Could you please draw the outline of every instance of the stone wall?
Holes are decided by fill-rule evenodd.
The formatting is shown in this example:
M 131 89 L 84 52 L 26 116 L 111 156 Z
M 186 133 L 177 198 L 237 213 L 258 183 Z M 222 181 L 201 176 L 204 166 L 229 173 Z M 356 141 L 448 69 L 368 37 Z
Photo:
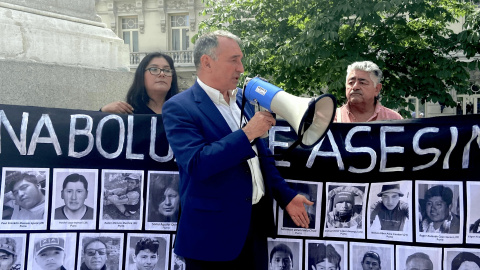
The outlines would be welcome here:
M 60 1 L 42 0 L 27 1 L 23 0 L 2 0 L 0 4 L 0 72 L 0 103 L 5 104 L 96 110 L 106 103 L 116 100 L 123 99 L 134 75 L 129 70 L 129 50 L 127 45 L 102 23 L 96 19 L 94 0 L 64 0 Z
M 0 104 L 20 105 L 91 110 L 97 110 L 107 103 L 118 100 L 124 100 L 127 91 L 133 79 L 134 73 L 130 72 L 80 67 L 66 66 L 44 63 L 26 62 L 11 60 L 0 60 Z

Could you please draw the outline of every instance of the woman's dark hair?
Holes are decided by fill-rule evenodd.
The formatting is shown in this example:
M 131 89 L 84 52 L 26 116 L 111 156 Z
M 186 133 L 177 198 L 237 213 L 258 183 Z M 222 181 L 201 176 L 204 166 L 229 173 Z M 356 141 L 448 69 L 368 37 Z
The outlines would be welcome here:
M 451 269 L 453 270 L 457 270 L 460 268 L 461 264 L 467 261 L 468 261 L 472 262 L 476 264 L 480 267 L 480 257 L 470 252 L 460 252 L 452 261 L 451 265 Z
M 134 79 L 132 84 L 127 93 L 126 98 L 126 102 L 133 106 L 134 108 L 143 107 L 147 105 L 150 99 L 147 93 L 145 86 L 144 76 L 145 70 L 152 59 L 159 57 L 165 59 L 168 63 L 173 71 L 171 87 L 166 96 L 165 101 L 174 95 L 178 93 L 178 87 L 177 76 L 174 65 L 173 59 L 169 56 L 165 54 L 159 52 L 155 52 L 149 54 L 145 56 L 139 64 L 135 72 Z

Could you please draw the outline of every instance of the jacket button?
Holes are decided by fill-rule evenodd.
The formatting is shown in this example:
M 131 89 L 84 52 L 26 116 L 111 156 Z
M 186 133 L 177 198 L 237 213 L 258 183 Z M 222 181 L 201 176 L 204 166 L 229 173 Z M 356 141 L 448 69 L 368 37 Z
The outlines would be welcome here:
M 252 201 L 252 198 L 250 197 L 248 197 L 244 200 L 248 201 Z

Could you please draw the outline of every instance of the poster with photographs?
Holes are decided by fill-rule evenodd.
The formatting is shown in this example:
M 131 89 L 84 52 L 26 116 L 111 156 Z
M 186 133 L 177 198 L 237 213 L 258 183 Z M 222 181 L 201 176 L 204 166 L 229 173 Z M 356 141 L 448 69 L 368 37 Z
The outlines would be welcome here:
M 52 201 L 52 206 L 50 228 L 60 230 L 74 230 L 85 229 L 94 230 L 96 226 L 97 208 L 97 194 L 98 170 L 94 169 L 64 169 L 56 168 L 53 170 Z
M 313 182 L 293 180 L 287 180 L 287 182 L 290 187 L 298 192 L 298 194 L 304 195 L 310 201 L 314 202 L 312 206 L 304 205 L 310 221 L 309 228 L 304 228 L 297 226 L 287 212 L 280 208 L 279 208 L 278 231 L 278 235 L 303 236 L 318 237 L 320 233 L 321 201 L 322 190 L 323 186 L 317 182 Z
M 395 270 L 394 265 L 394 245 L 382 244 L 377 244 L 354 242 L 350 242 L 350 260 L 349 258 L 350 265 L 350 269 L 364 269 L 391 270 Z
M 148 171 L 148 178 L 147 199 L 146 208 L 146 219 L 145 230 L 175 231 L 176 229 L 179 216 L 180 199 L 179 192 L 179 176 L 178 172 L 172 171 Z
M 2 167 L 2 174 L 1 199 L 2 204 L 1 213 L 2 220 L 0 224 L 0 230 L 47 230 L 47 220 L 50 176 L 48 168 L 16 168 Z
M 126 270 L 136 270 L 140 269 L 159 270 L 168 269 L 168 265 L 170 241 L 170 234 L 152 234 L 130 233 L 127 239 L 127 249 L 125 267 Z
M 366 202 L 366 193 L 369 185 L 365 183 L 357 183 L 353 184 L 349 183 L 339 183 L 327 182 L 325 191 L 326 195 L 326 210 L 325 217 L 324 236 L 333 237 L 359 238 L 364 239 L 365 223 L 364 218 L 364 214 Z
M 420 180 L 415 181 L 416 187 L 416 193 L 415 197 L 417 202 L 417 220 L 416 241 L 428 243 L 441 243 L 450 244 L 463 242 L 463 226 L 464 222 L 463 211 L 463 186 L 462 182 L 450 181 L 425 181 Z
M 467 185 L 466 189 L 467 195 L 466 201 L 467 209 L 467 230 L 466 234 L 467 234 L 466 242 L 471 243 L 480 244 L 480 212 L 478 208 L 480 205 L 480 182 L 467 181 Z
M 302 254 L 303 254 L 303 239 L 291 239 L 275 238 L 277 239 L 268 238 L 267 242 L 268 246 L 269 265 L 270 269 L 281 269 L 302 270 L 303 260 Z
M 26 269 L 24 264 L 26 255 L 26 234 L 2 234 L 0 237 L 0 269 L 14 270 L 15 269 Z
M 338 270 L 343 269 L 348 269 L 348 242 L 336 241 L 313 240 L 307 239 L 305 242 L 305 247 L 306 249 L 305 254 L 304 265 L 304 269 L 313 270 L 327 270 L 334 269 Z
M 367 238 L 392 241 L 400 241 L 411 242 L 413 238 L 412 225 L 412 196 L 412 181 L 399 181 L 395 182 L 371 183 L 369 193 L 369 199 L 367 215 Z
M 144 174 L 143 170 L 102 170 L 102 186 L 100 214 L 100 229 L 136 230 L 140 230 L 142 226 L 143 216 L 143 184 Z
M 409 270 L 442 270 L 442 250 L 441 248 L 409 246 L 396 245 L 396 269 Z
M 443 264 L 444 270 L 476 270 L 480 269 L 480 249 L 476 248 L 477 249 L 461 248 L 444 248 L 444 260 Z
M 79 240 L 79 249 L 77 259 L 77 270 L 88 269 L 101 269 L 118 270 L 123 269 L 123 249 L 124 233 L 80 233 Z
M 29 240 L 28 265 L 27 269 L 40 269 L 44 270 L 49 269 L 74 269 L 75 265 L 76 243 L 76 233 L 31 233 Z
M 186 264 L 185 259 L 181 256 L 176 255 L 174 249 L 175 237 L 176 235 L 174 234 L 172 235 L 171 250 L 171 260 L 170 269 L 173 270 L 186 270 Z

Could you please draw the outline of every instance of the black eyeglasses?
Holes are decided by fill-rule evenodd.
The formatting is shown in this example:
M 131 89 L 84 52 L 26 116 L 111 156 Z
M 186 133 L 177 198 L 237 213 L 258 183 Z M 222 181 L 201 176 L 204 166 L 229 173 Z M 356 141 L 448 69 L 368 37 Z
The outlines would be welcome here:
M 164 73 L 164 75 L 169 77 L 173 75 L 174 71 L 175 70 L 169 69 L 165 69 L 154 67 L 150 67 L 152 68 L 147 68 L 146 71 L 148 70 L 149 71 L 151 75 L 157 76 L 158 75 L 162 72 Z
M 100 248 L 102 249 L 87 249 L 85 253 L 88 256 L 94 256 L 97 252 L 98 254 L 99 255 L 105 255 L 106 253 L 106 249 L 104 248 Z

